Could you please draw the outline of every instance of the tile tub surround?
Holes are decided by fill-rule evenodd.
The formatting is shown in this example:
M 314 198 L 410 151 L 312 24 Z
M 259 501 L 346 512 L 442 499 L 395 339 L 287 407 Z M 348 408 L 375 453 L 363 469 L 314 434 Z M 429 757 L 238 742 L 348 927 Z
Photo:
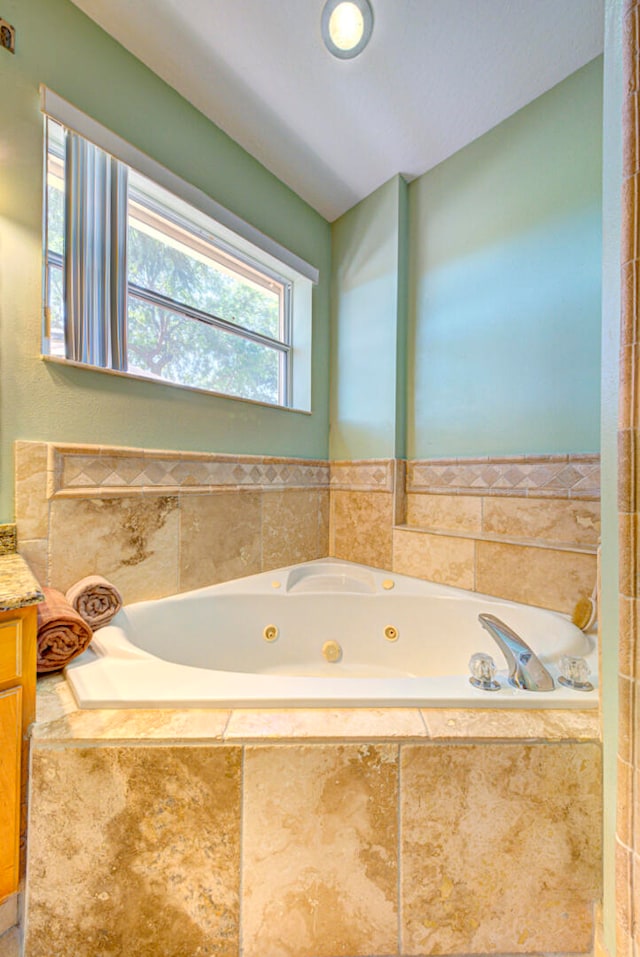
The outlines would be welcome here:
M 328 463 L 295 459 L 191 453 L 22 441 L 16 443 L 16 518 L 19 550 L 41 582 L 64 590 L 83 576 L 97 572 L 114 581 L 127 602 L 158 597 L 328 555 L 570 613 L 578 600 L 591 595 L 596 573 L 596 551 L 599 535 L 599 466 L 597 456 L 544 456 L 497 459 L 403 461 L 388 459 Z
M 335 461 L 330 463 L 329 480 L 331 493 L 330 504 L 329 555 L 381 568 L 392 569 L 393 537 L 393 526 L 405 522 L 405 489 L 406 461 L 391 459 Z
M 330 463 L 331 507 L 330 546 L 332 555 L 447 584 L 571 614 L 578 600 L 590 596 L 596 580 L 596 553 L 600 535 L 599 458 L 593 455 L 555 455 L 484 459 L 412 461 L 406 462 L 406 479 L 399 488 L 393 460 Z
M 407 471 L 407 491 L 502 496 L 516 495 L 537 498 L 570 498 L 600 501 L 600 464 L 599 455 L 589 454 L 547 455 L 419 460 L 409 461 Z
M 19 550 L 41 582 L 64 590 L 86 575 L 98 572 L 111 580 L 121 591 L 126 602 L 156 598 L 288 564 L 326 556 L 328 549 L 329 505 L 328 463 L 309 460 L 176 452 L 38 442 L 16 442 L 16 516 Z
M 406 710 L 118 712 L 78 712 L 67 685 L 58 675 L 41 680 L 33 746 L 31 830 L 26 957 L 105 957 L 128 952 L 144 957 L 191 957 L 197 953 L 239 957 L 359 957 L 445 953 L 590 953 L 593 903 L 599 899 L 600 757 L 596 714 L 585 712 L 558 713 Z
M 640 5 L 637 0 L 624 0 L 622 26 L 623 82 L 622 86 L 623 160 L 622 173 L 620 375 L 618 419 L 619 614 L 617 799 L 615 849 L 615 913 L 616 951 L 619 957 L 630 957 L 637 952 L 640 935 L 640 829 L 638 825 L 638 803 L 640 791 L 640 752 L 637 714 L 640 701 L 640 657 L 638 653 L 638 627 L 640 607 L 640 583 L 638 572 L 640 506 L 638 492 L 638 450 L 640 446 L 639 342 L 640 286 L 640 152 L 638 145 L 640 134 Z

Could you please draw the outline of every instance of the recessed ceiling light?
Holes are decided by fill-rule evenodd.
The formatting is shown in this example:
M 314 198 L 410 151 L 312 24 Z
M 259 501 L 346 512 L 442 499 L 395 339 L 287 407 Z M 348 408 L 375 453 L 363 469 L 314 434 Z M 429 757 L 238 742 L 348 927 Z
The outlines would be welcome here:
M 335 56 L 341 59 L 348 59 L 357 56 L 365 47 L 369 41 L 373 27 L 373 13 L 369 0 L 327 0 L 322 12 L 321 25 L 323 40 L 328 50 Z

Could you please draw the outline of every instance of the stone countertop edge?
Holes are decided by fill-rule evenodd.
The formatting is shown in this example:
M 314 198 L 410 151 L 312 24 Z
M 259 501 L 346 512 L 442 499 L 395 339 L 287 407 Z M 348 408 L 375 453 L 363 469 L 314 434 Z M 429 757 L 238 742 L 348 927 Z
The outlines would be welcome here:
M 40 585 L 33 575 L 25 560 L 17 553 L 0 554 L 0 611 L 7 611 L 17 609 L 42 602 L 44 598 Z

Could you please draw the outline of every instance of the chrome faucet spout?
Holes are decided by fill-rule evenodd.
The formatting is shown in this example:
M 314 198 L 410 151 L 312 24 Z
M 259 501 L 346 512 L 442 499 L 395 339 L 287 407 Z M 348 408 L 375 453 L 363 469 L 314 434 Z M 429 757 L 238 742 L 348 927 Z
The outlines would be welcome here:
M 489 632 L 505 656 L 509 670 L 509 682 L 514 686 L 523 690 L 536 691 L 554 691 L 554 680 L 542 663 L 524 640 L 499 618 L 489 614 L 479 614 L 478 619 L 479 623 Z

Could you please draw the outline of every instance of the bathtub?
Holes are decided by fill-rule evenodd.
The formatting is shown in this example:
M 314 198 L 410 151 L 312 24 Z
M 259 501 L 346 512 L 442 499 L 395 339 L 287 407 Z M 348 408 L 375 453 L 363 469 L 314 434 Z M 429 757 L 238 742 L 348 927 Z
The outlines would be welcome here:
M 552 612 L 335 559 L 321 559 L 154 601 L 125 605 L 110 625 L 97 631 L 89 649 L 67 666 L 65 674 L 80 708 L 202 708 L 375 707 L 588 708 L 597 706 L 597 692 L 576 691 L 560 685 L 546 693 L 519 690 L 508 685 L 505 658 L 488 633 L 477 623 L 480 612 L 500 617 L 530 645 L 556 679 L 561 654 L 583 655 L 590 664 L 592 684 L 597 685 L 597 657 L 594 637 L 583 634 L 567 618 Z M 471 686 L 467 662 L 474 652 L 488 652 L 496 661 L 500 690 L 487 692 Z

